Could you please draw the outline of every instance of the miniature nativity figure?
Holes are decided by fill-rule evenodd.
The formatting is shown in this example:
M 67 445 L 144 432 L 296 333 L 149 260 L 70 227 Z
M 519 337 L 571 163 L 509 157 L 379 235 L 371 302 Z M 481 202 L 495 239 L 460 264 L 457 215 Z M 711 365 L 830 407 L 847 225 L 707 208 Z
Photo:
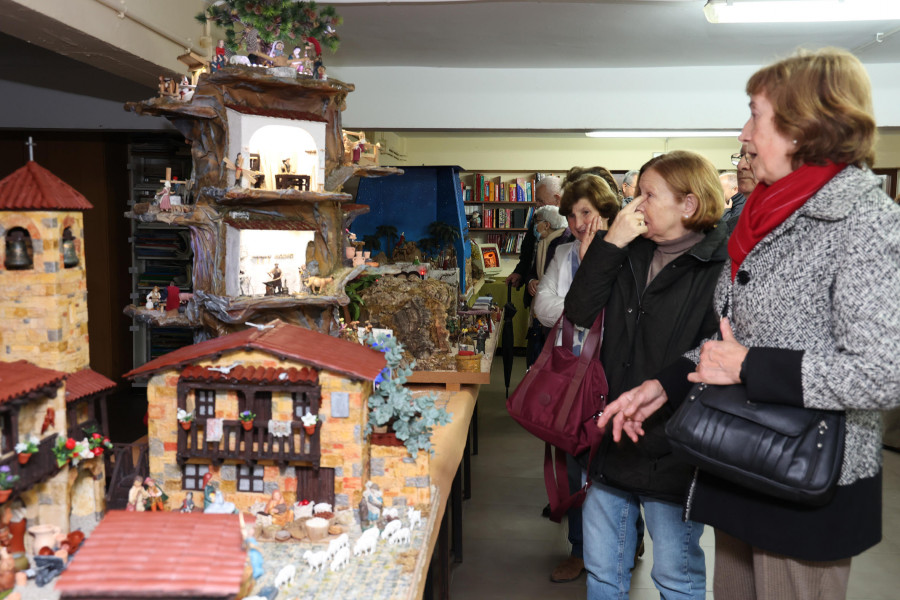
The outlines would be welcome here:
M 219 39 L 215 51 L 215 55 L 213 59 L 210 63 L 210 68 L 211 72 L 215 72 L 223 68 L 227 65 L 226 51 L 225 44 L 225 40 Z
M 146 307 L 148 310 L 152 310 L 156 309 L 159 305 L 161 301 L 161 294 L 158 286 L 154 286 L 152 290 L 146 295 Z
M 180 510 L 180 512 L 185 513 L 190 513 L 194 511 L 195 507 L 192 491 L 188 491 L 182 503 Z
M 282 282 L 282 272 L 279 268 L 279 264 L 275 263 L 273 269 L 267 273 L 271 280 L 264 283 L 266 290 L 265 295 L 267 296 L 285 293 L 285 289 Z
M 153 512 L 160 511 L 165 511 L 165 506 L 164 502 L 168 499 L 167 495 L 151 477 L 148 477 L 143 481 L 147 491 L 147 497 L 145 501 L 146 509 Z
M 144 488 L 142 478 L 139 476 L 134 478 L 132 487 L 129 489 L 128 502 L 125 510 L 130 511 L 143 512 L 145 509 L 145 503 L 148 497 L 148 494 Z

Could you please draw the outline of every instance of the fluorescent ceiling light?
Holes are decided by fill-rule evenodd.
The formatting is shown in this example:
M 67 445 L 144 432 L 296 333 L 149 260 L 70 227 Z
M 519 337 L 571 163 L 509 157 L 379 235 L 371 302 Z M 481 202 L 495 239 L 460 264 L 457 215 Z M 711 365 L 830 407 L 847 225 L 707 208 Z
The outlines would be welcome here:
M 598 138 L 686 138 L 709 137 L 732 137 L 737 138 L 741 131 L 736 130 L 732 131 L 714 130 L 705 131 L 701 130 L 598 130 L 584 133 L 587 137 Z
M 704 8 L 705 16 L 710 23 L 748 23 L 862 21 L 875 20 L 880 21 L 900 19 L 900 3 L 896 0 L 708 0 Z

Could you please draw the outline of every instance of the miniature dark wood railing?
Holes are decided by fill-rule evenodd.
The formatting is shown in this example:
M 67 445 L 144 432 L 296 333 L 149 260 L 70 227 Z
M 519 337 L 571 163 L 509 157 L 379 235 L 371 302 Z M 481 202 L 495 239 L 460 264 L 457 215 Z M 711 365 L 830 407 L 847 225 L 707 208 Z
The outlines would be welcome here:
M 177 457 L 180 465 L 189 459 L 204 459 L 219 463 L 225 460 L 242 460 L 249 466 L 260 460 L 271 460 L 286 465 L 291 462 L 308 462 L 318 470 L 320 458 L 320 430 L 318 426 L 312 435 L 307 434 L 301 421 L 291 421 L 291 435 L 280 437 L 269 434 L 267 424 L 254 424 L 250 430 L 245 430 L 239 420 L 223 420 L 222 440 L 213 442 L 206 442 L 206 429 L 193 420 L 189 430 L 179 429 Z
M 36 485 L 45 481 L 60 471 L 53 451 L 58 435 L 57 433 L 43 439 L 39 444 L 39 451 L 31 455 L 27 463 L 23 465 L 18 462 L 17 454 L 13 453 L 0 460 L 0 466 L 9 466 L 11 474 L 20 476 L 13 488 L 10 498 L 14 498 Z

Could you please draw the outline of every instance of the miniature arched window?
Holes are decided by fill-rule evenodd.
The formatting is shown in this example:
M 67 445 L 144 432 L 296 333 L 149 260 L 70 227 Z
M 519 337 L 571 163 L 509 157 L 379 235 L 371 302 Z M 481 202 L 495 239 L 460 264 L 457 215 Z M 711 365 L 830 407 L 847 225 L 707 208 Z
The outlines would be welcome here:
M 5 260 L 4 265 L 7 270 L 22 270 L 33 269 L 33 247 L 31 238 L 29 232 L 25 229 L 21 227 L 14 227 L 7 232 L 5 243 Z
M 66 227 L 63 232 L 62 241 L 62 246 L 63 262 L 64 268 L 71 268 L 79 266 L 79 260 L 75 243 L 75 238 L 71 231 L 71 227 Z

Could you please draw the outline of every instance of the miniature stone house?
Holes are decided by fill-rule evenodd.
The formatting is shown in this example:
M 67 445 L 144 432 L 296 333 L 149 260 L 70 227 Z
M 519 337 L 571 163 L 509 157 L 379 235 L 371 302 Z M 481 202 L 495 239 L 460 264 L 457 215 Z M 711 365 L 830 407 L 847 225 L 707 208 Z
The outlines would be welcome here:
M 210 471 L 220 490 L 243 511 L 278 488 L 290 502 L 306 499 L 354 509 L 361 498 L 363 486 L 370 477 L 382 477 L 381 483 L 391 490 L 392 502 L 413 504 L 428 501 L 430 494 L 427 460 L 412 461 L 404 449 L 373 450 L 365 431 L 373 382 L 386 364 L 382 354 L 364 346 L 276 320 L 260 329 L 250 329 L 185 347 L 156 359 L 126 374 L 126 378 L 148 378 L 150 474 L 170 497 L 170 507 L 178 507 L 188 492 L 202 492 L 203 475 Z M 307 413 L 319 416 L 315 431 L 307 433 L 300 418 Z M 193 412 L 195 418 L 186 429 L 177 422 L 177 409 Z M 246 429 L 238 417 L 246 409 L 256 416 Z
M 103 459 L 83 461 L 78 467 L 58 466 L 52 451 L 58 437 L 68 435 L 80 440 L 91 430 L 107 435 L 106 396 L 116 383 L 89 368 L 88 326 L 82 212 L 92 205 L 79 193 L 32 160 L 0 182 L 0 265 L 0 381 L 4 382 L 0 400 L 0 463 L 19 476 L 9 499 L 22 501 L 29 524 L 52 524 L 64 531 L 81 529 L 88 534 L 105 511 L 105 483 Z M 39 438 L 39 450 L 21 465 L 13 448 L 33 436 Z

